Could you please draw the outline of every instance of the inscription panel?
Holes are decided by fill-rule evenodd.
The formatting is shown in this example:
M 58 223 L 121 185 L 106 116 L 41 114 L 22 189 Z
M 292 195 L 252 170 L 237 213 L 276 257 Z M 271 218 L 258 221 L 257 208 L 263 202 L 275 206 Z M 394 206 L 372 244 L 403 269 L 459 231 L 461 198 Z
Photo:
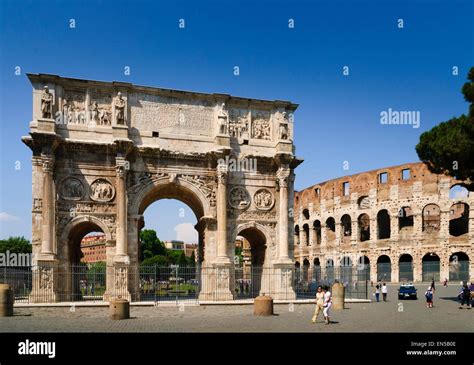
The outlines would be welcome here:
M 211 136 L 213 135 L 214 128 L 214 105 L 206 101 L 181 100 L 174 98 L 142 93 L 129 94 L 129 102 L 131 113 L 131 126 L 141 131 L 158 131 L 162 133 L 173 134 Z

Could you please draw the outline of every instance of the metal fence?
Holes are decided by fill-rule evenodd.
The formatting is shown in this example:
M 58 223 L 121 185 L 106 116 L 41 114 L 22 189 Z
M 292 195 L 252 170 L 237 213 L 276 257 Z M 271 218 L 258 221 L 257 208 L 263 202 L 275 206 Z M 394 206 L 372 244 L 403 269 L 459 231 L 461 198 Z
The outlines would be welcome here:
M 127 272 L 128 290 L 132 301 L 174 302 L 198 302 L 201 293 L 204 300 L 252 299 L 261 294 L 267 294 L 283 299 L 288 299 L 301 298 L 313 299 L 318 285 L 331 285 L 335 282 L 344 283 L 347 298 L 368 298 L 369 269 L 352 267 L 317 269 L 311 272 L 307 270 L 295 269 L 283 273 L 278 269 L 257 266 L 237 267 L 225 274 L 213 267 L 183 267 L 172 265 L 167 267 L 149 266 L 129 267 Z M 0 267 L 0 282 L 9 284 L 12 288 L 16 302 L 36 303 L 69 301 L 73 302 L 84 301 L 106 301 L 116 294 L 114 287 L 117 274 L 114 267 L 81 265 L 65 266 L 57 266 L 40 269 L 28 267 Z M 229 281 L 231 292 L 227 289 L 223 290 L 220 286 L 222 275 Z M 54 288 L 49 286 L 45 283 L 54 283 Z M 52 275 L 55 280 L 49 280 Z
M 412 282 L 413 280 L 413 263 L 411 262 L 400 262 L 399 265 L 399 281 L 400 283 L 407 282 Z
M 440 262 L 438 261 L 423 261 L 422 264 L 422 281 L 425 282 L 429 282 L 433 280 L 436 282 L 440 282 Z
M 149 266 L 142 266 L 137 269 L 130 271 L 129 276 L 131 283 L 129 287 L 131 294 L 133 300 L 161 302 L 166 301 L 173 301 L 177 302 L 190 301 L 197 301 L 200 289 L 201 277 L 201 269 L 194 267 L 180 267 L 177 265 L 172 265 L 167 267 Z
M 336 282 L 342 283 L 345 288 L 345 297 L 352 299 L 368 299 L 368 285 L 370 278 L 370 269 L 367 264 L 360 266 L 335 267 L 319 268 L 315 269 L 312 273 L 303 269 L 295 269 L 294 286 L 297 298 L 306 299 L 310 299 L 315 298 L 316 292 L 318 286 L 330 286 Z

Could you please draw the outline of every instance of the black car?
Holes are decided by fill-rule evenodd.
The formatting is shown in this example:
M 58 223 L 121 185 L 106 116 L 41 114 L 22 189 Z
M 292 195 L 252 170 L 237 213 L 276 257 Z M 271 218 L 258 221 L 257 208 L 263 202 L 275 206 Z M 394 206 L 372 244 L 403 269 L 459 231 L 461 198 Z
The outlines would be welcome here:
M 413 284 L 404 284 L 403 286 L 402 284 L 398 290 L 398 299 L 417 299 L 417 290 L 414 286 Z

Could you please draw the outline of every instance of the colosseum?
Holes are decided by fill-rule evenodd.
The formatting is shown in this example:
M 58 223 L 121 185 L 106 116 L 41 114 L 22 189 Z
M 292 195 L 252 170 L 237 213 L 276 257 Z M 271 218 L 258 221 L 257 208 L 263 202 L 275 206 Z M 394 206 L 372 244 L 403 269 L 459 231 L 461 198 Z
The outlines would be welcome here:
M 294 254 L 296 268 L 300 267 L 307 282 L 318 276 L 329 276 L 329 271 L 347 269 L 351 272 L 357 268 L 364 271 L 366 279 L 371 281 L 404 282 L 440 281 L 446 278 L 451 281 L 474 280 L 473 250 L 474 238 L 474 196 L 458 181 L 448 176 L 431 173 L 423 163 L 410 163 L 402 165 L 365 172 L 320 183 L 295 193 L 294 200 Z

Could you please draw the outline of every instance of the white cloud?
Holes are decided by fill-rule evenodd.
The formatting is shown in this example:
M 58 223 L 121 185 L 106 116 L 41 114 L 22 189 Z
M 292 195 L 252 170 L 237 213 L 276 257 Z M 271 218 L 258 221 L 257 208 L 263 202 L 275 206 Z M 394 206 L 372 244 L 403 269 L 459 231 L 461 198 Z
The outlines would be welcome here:
M 9 214 L 5 212 L 0 212 L 0 222 L 10 222 L 19 221 L 21 220 L 17 217 Z
M 454 194 L 454 198 L 457 199 L 462 199 L 467 198 L 469 194 L 468 193 L 467 188 L 465 191 L 461 190 L 460 191 L 456 191 Z
M 182 223 L 177 225 L 176 225 L 174 229 L 176 233 L 176 239 L 182 241 L 186 243 L 197 243 L 198 241 L 198 233 L 195 229 L 193 224 L 191 223 Z

